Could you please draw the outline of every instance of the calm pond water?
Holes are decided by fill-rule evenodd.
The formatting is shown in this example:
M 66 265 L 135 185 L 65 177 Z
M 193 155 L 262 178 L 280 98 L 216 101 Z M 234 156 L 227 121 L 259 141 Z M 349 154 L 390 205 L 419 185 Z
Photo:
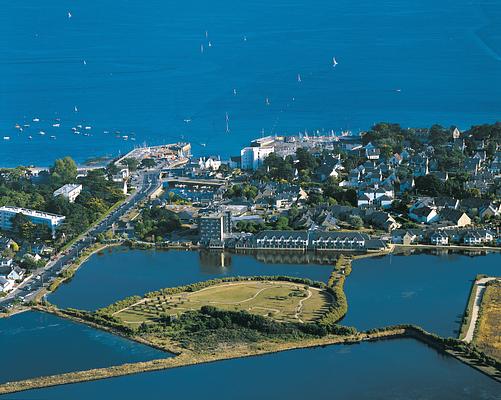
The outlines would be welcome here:
M 48 314 L 37 312 L 27 312 L 0 319 L 0 336 L 1 362 L 0 383 L 33 377 L 93 368 L 117 365 L 129 362 L 135 362 L 168 357 L 166 353 L 138 343 L 80 324 Z
M 121 247 L 109 249 L 94 255 L 80 268 L 69 283 L 61 285 L 56 292 L 48 297 L 49 301 L 61 307 L 70 307 L 82 309 L 94 309 L 105 306 L 122 298 L 133 295 L 142 295 L 147 292 L 166 287 L 172 287 L 209 279 L 228 276 L 284 275 L 309 278 L 320 281 L 327 281 L 333 268 L 328 265 L 314 265 L 277 263 L 269 264 L 262 262 L 251 256 L 243 255 L 223 255 L 219 253 L 206 253 L 191 251 L 166 251 L 132 250 Z
M 190 399 L 254 400 L 258 398 L 265 400 L 298 400 L 327 398 L 340 399 L 422 400 L 501 399 L 501 385 L 473 369 L 412 339 L 397 340 L 291 351 L 258 357 L 224 361 L 216 363 L 116 378 L 112 379 L 50 388 L 4 396 L 5 399 L 70 400 L 107 399 L 135 400 L 142 398 L 159 398 L 164 397 Z
M 500 2 L 489 0 L 360 0 L 255 0 L 236 3 L 232 0 L 204 1 L 129 0 L 119 3 L 109 0 L 50 0 L 2 1 L 0 17 L 0 131 L 11 140 L 0 142 L 0 158 L 2 166 L 50 164 L 57 157 L 70 155 L 81 161 L 91 156 L 122 152 L 140 143 L 155 144 L 179 140 L 182 136 L 193 143 L 194 151 L 203 155 L 234 154 L 262 131 L 269 135 L 321 129 L 366 129 L 376 121 L 400 122 L 405 126 L 430 126 L 434 123 L 467 127 L 471 124 L 496 121 L 501 107 L 501 79 Z M 90 136 L 74 135 L 70 128 L 77 124 L 92 125 Z M 16 122 L 32 125 L 20 133 L 13 127 Z M 225 112 L 229 114 L 230 134 L 225 129 Z M 55 117 L 61 118 L 61 128 L 51 126 Z M 120 137 L 135 132 L 136 142 Z M 30 121 L 35 116 L 42 119 L 38 124 Z M 340 63 L 333 69 L 332 57 Z M 115 138 L 114 130 L 120 130 L 119 138 Z M 38 130 L 44 130 L 48 133 L 41 137 Z
M 470 257 L 456 253 L 442 256 L 423 254 L 408 256 L 391 256 L 362 259 L 353 263 L 352 273 L 346 281 L 345 287 L 349 308 L 347 316 L 343 319 L 342 324 L 362 329 L 367 329 L 401 323 L 412 323 L 421 326 L 425 329 L 443 336 L 456 336 L 464 309 L 470 292 L 471 284 L 477 274 L 501 276 L 501 254 Z

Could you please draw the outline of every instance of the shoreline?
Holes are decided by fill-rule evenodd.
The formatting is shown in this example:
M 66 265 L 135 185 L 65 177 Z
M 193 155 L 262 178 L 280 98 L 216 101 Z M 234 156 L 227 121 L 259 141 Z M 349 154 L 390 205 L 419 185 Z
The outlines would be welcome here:
M 344 344 L 354 344 L 384 340 L 392 340 L 406 338 L 413 339 L 431 347 L 435 350 L 448 355 L 501 383 L 501 376 L 500 371 L 490 366 L 480 365 L 460 352 L 445 348 L 442 342 L 435 336 L 417 327 L 410 326 L 402 327 L 397 326 L 378 331 L 357 333 L 351 336 L 333 336 L 286 343 L 268 342 L 258 343 L 259 348 L 253 349 L 236 349 L 224 354 L 200 354 L 180 353 L 172 357 L 134 363 L 127 363 L 117 366 L 98 368 L 27 379 L 0 384 L 0 395 L 63 385 L 87 382 L 137 374 L 211 363 L 221 361 L 268 355 L 287 351 L 323 347 Z M 63 317 L 79 323 L 94 325 L 82 320 L 77 320 L 67 316 Z M 150 345 L 146 341 L 142 341 L 137 338 L 125 336 L 127 339 Z M 159 349 L 166 351 L 165 347 Z

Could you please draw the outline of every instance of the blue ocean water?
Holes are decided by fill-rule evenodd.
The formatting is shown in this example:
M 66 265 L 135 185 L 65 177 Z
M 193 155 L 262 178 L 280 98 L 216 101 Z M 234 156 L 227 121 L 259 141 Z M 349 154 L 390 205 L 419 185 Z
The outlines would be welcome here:
M 499 118 L 501 106 L 501 1 L 461 0 L 364 0 L 356 2 L 348 0 L 255 0 L 246 2 L 187 0 L 180 2 L 170 0 L 128 1 L 95 0 L 51 1 L 3 1 L 0 16 L 0 162 L 2 166 L 25 164 L 47 165 L 56 157 L 71 155 L 79 161 L 95 156 L 123 152 L 140 143 L 156 144 L 184 139 L 191 141 L 196 154 L 236 154 L 240 146 L 262 133 L 291 133 L 327 129 L 360 131 L 381 120 L 400 122 L 404 126 L 428 126 L 436 122 L 465 128 L 475 123 L 492 122 Z M 73 134 L 70 128 L 78 124 L 91 126 L 87 136 Z M 115 138 L 115 129 L 137 141 Z M 20 134 L 14 127 L 15 123 L 31 125 Z M 226 132 L 225 114 L 229 116 L 230 133 Z M 55 118 L 61 119 L 59 128 L 52 127 Z M 332 66 L 333 56 L 339 64 Z
M 40 376 L 44 376 L 74 371 L 118 365 L 131 362 L 137 362 L 170 357 L 172 355 L 139 343 L 131 341 L 97 329 L 52 315 L 34 311 L 30 311 L 7 318 L 0 318 L 0 345 L 2 353 L 3 364 L 0 375 L 0 383 Z
M 188 367 L 54 387 L 1 396 L 2 399 L 71 400 L 90 399 L 111 399 L 134 400 L 139 398 L 152 399 L 158 397 L 192 399 L 231 399 L 254 400 L 257 394 L 263 400 L 299 399 L 400 400 L 441 400 L 478 399 L 489 400 L 500 399 L 499 383 L 449 356 L 438 353 L 432 348 L 411 339 L 400 339 L 377 342 L 367 342 L 356 345 L 342 345 L 290 351 L 262 356 L 230 360 Z

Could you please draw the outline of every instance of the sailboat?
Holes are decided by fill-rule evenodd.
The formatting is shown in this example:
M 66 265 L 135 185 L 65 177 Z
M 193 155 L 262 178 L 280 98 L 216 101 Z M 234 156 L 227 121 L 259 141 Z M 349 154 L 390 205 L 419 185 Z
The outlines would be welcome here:
M 77 106 L 74 106 L 74 112 L 78 112 L 78 110 Z
M 234 88 L 233 91 L 233 95 L 237 95 L 237 89 Z
M 269 98 L 267 97 L 266 96 L 265 103 L 268 107 L 270 104 Z
M 87 65 L 86 60 L 83 60 L 83 64 L 86 65 Z
M 67 12 L 69 13 L 67 14 L 69 19 L 73 17 L 72 16 L 71 12 Z
M 208 43 L 208 47 L 212 47 L 212 45 L 210 41 Z
M 300 84 L 301 80 L 301 77 L 299 73 L 297 75 L 297 80 Z
M 333 67 L 337 67 L 335 66 L 339 63 L 337 62 L 335 57 L 334 56 L 332 60 L 333 66 Z
M 229 125 L 229 117 L 228 112 L 225 113 L 226 125 L 226 133 L 229 133 L 230 132 Z
M 204 47 L 203 44 L 201 44 L 200 49 L 201 53 L 205 52 L 204 51 Z

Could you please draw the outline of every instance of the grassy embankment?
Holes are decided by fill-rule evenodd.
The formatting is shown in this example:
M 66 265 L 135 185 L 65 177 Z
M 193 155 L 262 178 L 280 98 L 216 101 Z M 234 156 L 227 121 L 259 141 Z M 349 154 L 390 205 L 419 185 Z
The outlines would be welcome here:
M 46 291 L 42 290 L 38 293 L 35 301 L 39 301 L 47 292 L 52 292 L 56 290 L 62 283 L 72 278 L 75 273 L 78 269 L 89 257 L 98 252 L 103 250 L 108 247 L 121 245 L 121 242 L 117 242 L 115 243 L 96 243 L 86 248 L 79 255 L 66 269 L 64 269 L 60 276 L 54 279 L 54 280 L 49 286 Z
M 492 357 L 501 362 L 501 282 L 498 281 L 487 282 L 480 306 L 480 311 L 473 339 L 473 343 L 476 347 L 487 355 Z

